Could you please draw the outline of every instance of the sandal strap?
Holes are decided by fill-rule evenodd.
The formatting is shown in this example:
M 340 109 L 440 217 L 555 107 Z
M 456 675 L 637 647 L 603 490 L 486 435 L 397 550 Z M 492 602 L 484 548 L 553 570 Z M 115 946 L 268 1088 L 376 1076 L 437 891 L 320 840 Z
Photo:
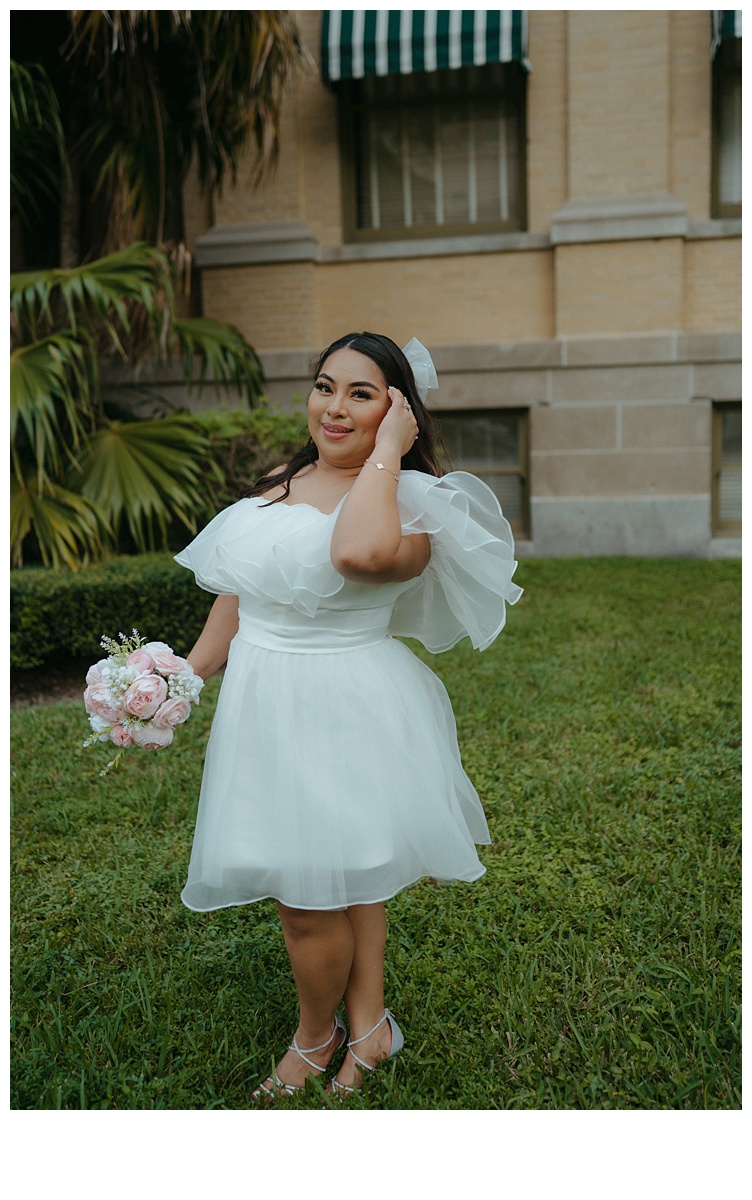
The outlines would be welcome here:
M 274 1082 L 274 1087 L 270 1088 L 266 1086 L 266 1081 L 260 1083 L 252 1094 L 252 1099 L 259 1099 L 259 1093 L 263 1092 L 274 1098 L 281 1092 L 291 1096 L 296 1090 L 303 1090 L 299 1085 L 287 1084 L 282 1081 L 275 1068 L 273 1075 L 268 1077 Z
M 341 1083 L 334 1077 L 331 1081 L 335 1094 L 340 1092 L 349 1093 L 355 1092 L 355 1088 Z
M 375 1064 L 371 1064 L 367 1063 L 363 1060 L 353 1051 L 352 1047 L 364 1041 L 374 1033 L 383 1023 L 387 1021 L 390 1015 L 389 1010 L 385 1009 L 384 1015 L 368 1032 L 361 1037 L 348 1041 L 348 1048 L 353 1059 L 362 1067 L 370 1071 L 374 1070 Z
M 384 1015 L 377 1022 L 366 1034 L 356 1039 L 351 1039 L 348 1043 L 349 1048 L 362 1042 L 368 1038 L 373 1033 L 388 1019 L 389 1014 L 389 1010 L 385 1009 Z
M 325 1071 L 326 1067 L 316 1063 L 306 1056 L 326 1048 L 332 1041 L 336 1035 L 339 1029 L 344 1028 L 335 1016 L 335 1023 L 332 1033 L 326 1041 L 317 1047 L 301 1049 L 297 1042 L 297 1035 L 294 1035 L 290 1049 L 296 1053 L 308 1065 L 313 1069 L 319 1072 Z

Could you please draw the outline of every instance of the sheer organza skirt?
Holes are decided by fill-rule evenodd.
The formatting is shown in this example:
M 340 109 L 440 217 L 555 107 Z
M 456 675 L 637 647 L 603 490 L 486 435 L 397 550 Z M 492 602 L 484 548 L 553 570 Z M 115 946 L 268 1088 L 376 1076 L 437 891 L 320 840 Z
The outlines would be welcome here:
M 443 684 L 405 645 L 389 637 L 365 647 L 330 653 L 289 653 L 258 646 L 238 638 L 233 642 L 208 749 L 188 881 L 181 897 L 189 908 L 202 911 L 273 897 L 294 908 L 331 909 L 385 900 L 423 876 L 473 881 L 485 872 L 474 845 L 489 842 L 488 831 L 479 798 L 461 765 L 453 713 Z

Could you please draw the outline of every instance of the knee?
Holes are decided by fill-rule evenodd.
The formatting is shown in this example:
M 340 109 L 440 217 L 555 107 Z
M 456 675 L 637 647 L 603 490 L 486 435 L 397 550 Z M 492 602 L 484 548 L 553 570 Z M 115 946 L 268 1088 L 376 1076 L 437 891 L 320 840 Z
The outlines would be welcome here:
M 278 909 L 284 933 L 286 938 L 296 941 L 304 940 L 319 932 L 322 914 L 315 911 L 290 908 L 278 902 Z

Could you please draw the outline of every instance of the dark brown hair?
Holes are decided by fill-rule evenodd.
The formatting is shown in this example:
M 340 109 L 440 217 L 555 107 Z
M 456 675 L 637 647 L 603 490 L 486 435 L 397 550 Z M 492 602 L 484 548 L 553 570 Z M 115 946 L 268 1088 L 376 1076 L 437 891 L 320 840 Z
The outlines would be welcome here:
M 328 358 L 339 349 L 351 348 L 370 358 L 380 369 L 388 385 L 398 388 L 410 403 L 418 426 L 419 435 L 412 447 L 401 459 L 401 469 L 415 470 L 440 477 L 444 471 L 437 455 L 437 448 L 443 444 L 436 424 L 418 395 L 412 369 L 402 350 L 386 335 L 363 332 L 343 335 L 324 350 L 313 365 L 313 380 L 317 378 Z M 250 488 L 242 493 L 241 499 L 259 495 L 276 486 L 283 485 L 286 491 L 277 500 L 284 500 L 289 494 L 291 480 L 300 470 L 318 459 L 318 448 L 310 438 L 304 447 L 296 452 L 284 469 L 262 477 Z

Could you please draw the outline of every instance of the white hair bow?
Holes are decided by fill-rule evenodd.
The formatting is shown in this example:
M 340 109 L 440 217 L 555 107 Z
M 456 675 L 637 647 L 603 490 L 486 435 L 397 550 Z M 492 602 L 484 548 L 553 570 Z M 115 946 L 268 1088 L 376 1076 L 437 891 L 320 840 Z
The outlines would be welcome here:
M 422 402 L 425 403 L 429 389 L 438 389 L 438 381 L 434 364 L 428 351 L 414 336 L 403 348 L 403 352 L 411 366 L 415 380 L 417 392 Z

